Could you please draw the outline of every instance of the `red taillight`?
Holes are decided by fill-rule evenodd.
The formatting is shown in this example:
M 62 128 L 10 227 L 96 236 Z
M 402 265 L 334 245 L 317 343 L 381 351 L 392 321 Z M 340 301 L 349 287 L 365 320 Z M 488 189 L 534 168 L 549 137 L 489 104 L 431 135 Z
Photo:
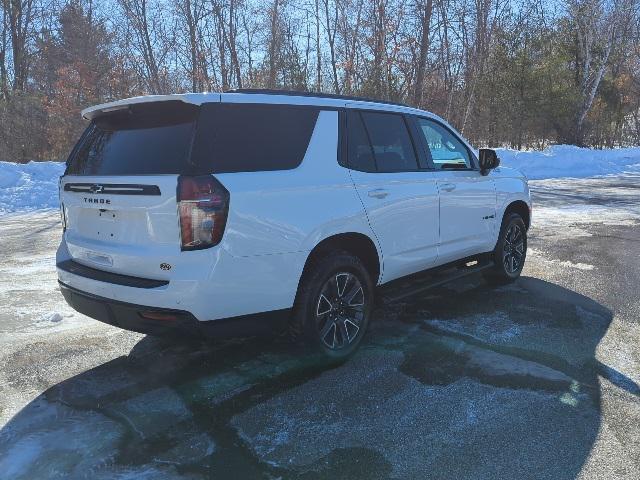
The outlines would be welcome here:
M 221 241 L 226 224 L 229 202 L 229 193 L 213 176 L 206 175 L 194 177 L 184 176 L 179 177 L 177 197 L 180 221 L 182 250 L 191 250 L 207 248 L 217 245 Z

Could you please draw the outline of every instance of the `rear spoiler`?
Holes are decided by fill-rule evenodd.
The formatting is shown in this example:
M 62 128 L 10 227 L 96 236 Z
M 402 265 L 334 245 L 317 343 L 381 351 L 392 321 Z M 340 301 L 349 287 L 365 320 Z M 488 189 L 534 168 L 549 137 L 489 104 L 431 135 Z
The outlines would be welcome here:
M 219 93 L 201 93 L 199 94 L 183 94 L 161 95 L 151 95 L 134 97 L 98 105 L 86 108 L 81 113 L 83 118 L 87 120 L 91 120 L 104 114 L 120 111 L 128 109 L 131 105 L 169 101 L 178 101 L 199 106 L 203 103 L 216 102 L 220 102 L 221 97 Z

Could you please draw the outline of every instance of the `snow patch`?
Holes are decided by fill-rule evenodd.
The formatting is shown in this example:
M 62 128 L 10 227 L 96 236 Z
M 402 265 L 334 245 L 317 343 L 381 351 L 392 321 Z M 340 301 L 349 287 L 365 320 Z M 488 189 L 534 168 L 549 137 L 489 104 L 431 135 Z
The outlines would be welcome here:
M 536 257 L 537 260 L 546 264 L 556 266 L 581 270 L 586 271 L 590 271 L 595 269 L 595 265 L 579 262 L 574 262 L 567 260 L 562 261 L 554 259 L 549 259 L 544 252 L 537 249 L 529 248 L 527 254 L 531 257 Z
M 474 315 L 458 319 L 447 320 L 435 319 L 424 320 L 427 324 L 445 331 L 464 334 L 470 334 L 476 338 L 487 339 L 493 343 L 506 343 L 522 334 L 522 328 L 518 325 L 513 323 L 505 312 L 497 312 L 492 315 Z
M 0 161 L 0 214 L 43 209 L 58 208 L 59 203 L 58 196 L 58 179 L 63 174 L 65 167 L 64 162 L 32 162 L 21 164 Z
M 44 322 L 57 323 L 62 321 L 63 319 L 63 315 L 57 312 L 51 312 L 49 313 L 44 315 L 40 318 L 39 322 Z
M 595 205 L 581 205 L 576 204 L 563 207 L 542 207 L 534 208 L 532 221 L 535 228 L 540 229 L 540 226 L 544 226 L 544 228 L 574 226 L 598 224 L 603 225 L 619 225 L 632 226 L 636 224 L 635 212 L 631 212 L 626 209 L 617 208 L 609 206 Z M 572 230 L 567 233 L 574 236 L 575 232 Z
M 526 175 L 530 179 L 539 179 L 569 177 L 578 178 L 606 175 L 619 174 L 625 172 L 640 172 L 640 147 L 598 150 L 567 145 L 553 145 L 542 151 L 522 151 L 500 148 L 496 150 L 503 166 L 514 168 Z
M 588 270 L 593 270 L 595 267 L 592 265 L 579 262 L 575 263 L 570 261 L 560 261 L 559 264 L 560 265 L 564 267 L 572 268 L 576 269 L 590 271 Z

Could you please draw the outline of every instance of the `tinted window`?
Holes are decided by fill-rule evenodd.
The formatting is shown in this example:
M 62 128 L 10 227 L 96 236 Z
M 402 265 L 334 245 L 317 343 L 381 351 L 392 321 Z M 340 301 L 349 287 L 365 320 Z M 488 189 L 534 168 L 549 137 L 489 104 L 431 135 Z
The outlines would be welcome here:
M 432 160 L 437 169 L 473 168 L 468 149 L 456 136 L 447 129 L 438 123 L 424 118 L 417 118 L 419 129 L 423 134 L 429 149 Z
M 404 119 L 401 115 L 381 113 L 363 112 L 362 115 L 372 146 L 378 171 L 399 171 L 414 170 L 418 168 L 414 149 Z
M 257 104 L 219 104 L 212 103 L 203 105 L 194 152 L 195 162 L 215 173 L 293 169 L 300 165 L 306 152 L 318 115 L 318 109 L 311 107 Z
M 351 110 L 347 110 L 347 146 L 349 167 L 356 170 L 372 172 L 376 171 L 375 163 L 370 144 L 360 116 L 359 112 Z
M 197 107 L 179 102 L 164 102 L 150 105 L 133 105 L 125 110 L 114 112 L 94 120 L 87 129 L 68 160 L 66 173 L 76 175 L 168 174 L 183 173 L 188 168 L 189 156 L 198 111 Z

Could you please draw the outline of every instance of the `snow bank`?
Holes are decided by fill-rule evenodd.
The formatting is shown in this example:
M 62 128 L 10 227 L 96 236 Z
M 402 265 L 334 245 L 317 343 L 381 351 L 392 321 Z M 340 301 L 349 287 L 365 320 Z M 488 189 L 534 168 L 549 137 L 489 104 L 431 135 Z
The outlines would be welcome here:
M 30 162 L 26 164 L 19 164 L 0 161 L 0 214 L 50 208 L 58 208 L 58 178 L 63 174 L 65 166 L 64 162 Z
M 640 147 L 617 149 L 597 150 L 567 145 L 554 145 L 542 151 L 521 151 L 501 148 L 496 150 L 502 165 L 518 169 L 530 179 L 541 179 L 567 177 L 580 178 L 640 171 Z
M 629 172 L 640 173 L 640 147 L 620 149 L 595 150 L 566 145 L 556 145 L 541 151 L 520 151 L 508 149 L 497 149 L 502 165 L 518 169 L 530 179 L 540 179 L 569 177 L 580 178 Z M 64 162 L 32 162 L 25 164 L 18 164 L 7 162 L 0 162 L 0 214 L 58 207 L 58 177 L 64 172 Z

